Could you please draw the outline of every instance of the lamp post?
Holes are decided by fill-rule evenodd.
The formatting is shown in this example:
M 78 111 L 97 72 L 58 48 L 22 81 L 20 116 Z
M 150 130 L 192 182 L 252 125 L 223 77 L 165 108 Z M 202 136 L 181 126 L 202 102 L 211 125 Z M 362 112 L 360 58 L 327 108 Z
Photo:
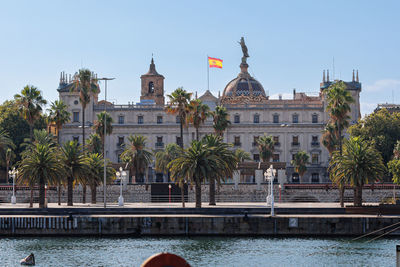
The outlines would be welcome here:
M 169 203 L 171 203 L 171 188 L 172 188 L 171 184 L 168 185 L 169 191 Z
M 120 195 L 118 199 L 118 205 L 120 206 L 124 206 L 124 200 L 122 194 L 122 188 L 123 180 L 126 176 L 126 173 L 122 168 L 121 166 L 119 169 L 119 172 L 116 172 L 116 176 L 120 179 Z
M 106 117 L 105 115 L 104 122 L 104 143 L 103 145 L 104 149 L 104 153 L 103 157 L 104 161 L 104 173 L 103 190 L 104 204 L 104 208 L 106 208 L 106 154 L 106 128 L 107 128 L 105 124 L 106 124 Z M 104 80 L 105 82 L 105 92 L 104 107 L 104 111 L 106 114 L 106 110 L 107 92 L 107 81 L 116 79 L 114 78 L 107 78 L 103 77 L 105 78 L 97 78 L 97 80 Z
M 11 199 L 11 204 L 16 204 L 15 187 L 15 177 L 18 176 L 18 170 L 15 169 L 15 166 L 13 169 L 9 171 L 9 175 L 13 178 L 13 193 Z
M 274 199 L 273 188 L 273 184 L 274 178 L 276 174 L 276 170 L 272 168 L 274 167 L 271 164 L 270 168 L 265 171 L 264 174 L 267 181 L 269 180 L 270 182 L 270 194 L 268 194 L 267 199 L 267 205 L 271 204 L 271 216 L 274 216 Z

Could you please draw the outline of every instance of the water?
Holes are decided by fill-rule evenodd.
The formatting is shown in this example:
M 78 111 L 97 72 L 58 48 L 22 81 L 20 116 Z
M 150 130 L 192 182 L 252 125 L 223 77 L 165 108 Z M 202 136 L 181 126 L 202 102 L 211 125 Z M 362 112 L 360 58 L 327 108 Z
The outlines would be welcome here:
M 0 266 L 19 266 L 19 260 L 32 252 L 36 255 L 37 266 L 140 266 L 145 259 L 158 252 L 167 251 L 183 256 L 192 266 L 330 266 L 395 266 L 395 246 L 400 243 L 395 239 L 383 239 L 368 243 L 361 241 L 353 242 L 349 239 L 282 238 L 255 238 L 247 237 L 239 238 L 225 237 L 167 238 L 90 238 L 50 237 L 48 238 L 6 238 L 0 239 Z

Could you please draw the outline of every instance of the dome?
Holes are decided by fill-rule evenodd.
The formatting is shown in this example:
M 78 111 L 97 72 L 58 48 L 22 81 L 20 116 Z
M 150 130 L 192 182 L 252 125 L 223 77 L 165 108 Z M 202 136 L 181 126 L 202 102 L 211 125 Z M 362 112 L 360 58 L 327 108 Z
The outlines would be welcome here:
M 233 103 L 250 102 L 252 103 L 263 102 L 268 99 L 265 93 L 263 86 L 247 72 L 248 64 L 240 64 L 241 70 L 238 76 L 227 84 L 223 92 L 222 103 Z

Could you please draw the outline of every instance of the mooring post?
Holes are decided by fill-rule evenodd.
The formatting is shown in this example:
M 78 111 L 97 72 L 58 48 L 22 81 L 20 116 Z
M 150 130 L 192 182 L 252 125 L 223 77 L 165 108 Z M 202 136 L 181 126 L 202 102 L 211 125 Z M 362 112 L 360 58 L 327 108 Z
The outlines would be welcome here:
M 396 245 L 396 267 L 400 267 L 400 245 Z

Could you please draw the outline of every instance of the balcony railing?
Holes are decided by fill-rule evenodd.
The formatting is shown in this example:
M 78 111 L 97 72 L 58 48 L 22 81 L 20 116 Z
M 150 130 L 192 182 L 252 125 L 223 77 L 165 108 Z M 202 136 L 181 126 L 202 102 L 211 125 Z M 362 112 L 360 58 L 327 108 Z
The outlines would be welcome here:
M 257 142 L 253 142 L 252 145 L 254 147 L 258 146 L 258 143 Z
M 300 146 L 300 143 L 298 142 L 292 142 L 291 145 L 295 147 Z
M 241 146 L 241 143 L 240 142 L 236 142 L 232 145 L 237 146 Z
M 277 147 L 281 145 L 280 142 L 275 142 L 274 145 L 275 146 Z
M 164 147 L 164 143 L 162 142 L 156 142 L 155 145 L 156 148 L 163 148 Z
M 125 143 L 121 143 L 119 142 L 116 144 L 117 148 L 123 148 L 125 145 Z
M 311 142 L 311 145 L 314 146 L 318 146 L 321 144 L 318 142 Z

